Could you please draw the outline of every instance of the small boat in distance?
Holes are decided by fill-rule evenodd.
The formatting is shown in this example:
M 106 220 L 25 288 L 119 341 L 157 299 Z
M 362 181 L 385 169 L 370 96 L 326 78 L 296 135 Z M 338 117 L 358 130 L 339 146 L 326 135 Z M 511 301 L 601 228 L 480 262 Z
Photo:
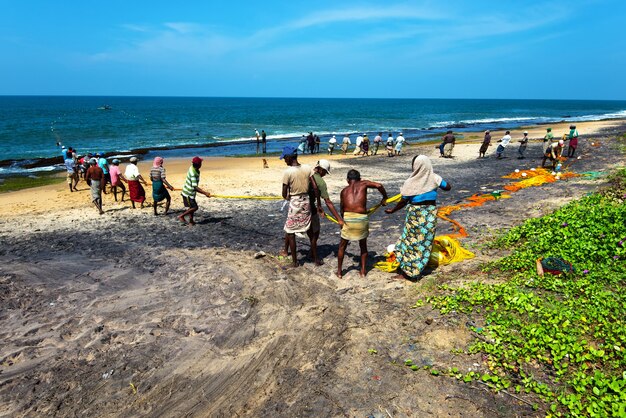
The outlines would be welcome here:
M 105 106 L 98 107 L 98 110 L 110 110 L 112 109 L 111 106 L 107 105 L 103 105 Z

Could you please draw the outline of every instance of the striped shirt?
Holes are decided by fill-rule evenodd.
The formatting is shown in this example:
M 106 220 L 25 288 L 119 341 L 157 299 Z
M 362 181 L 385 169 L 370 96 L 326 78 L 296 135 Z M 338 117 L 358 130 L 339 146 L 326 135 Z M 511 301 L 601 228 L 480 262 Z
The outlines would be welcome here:
M 185 182 L 182 189 L 182 195 L 188 197 L 195 199 L 196 193 L 196 187 L 198 187 L 199 183 L 200 172 L 193 165 L 189 168 Z
M 153 182 L 156 181 L 161 181 L 166 178 L 166 171 L 163 167 L 159 166 L 160 167 L 152 167 L 151 171 L 150 172 L 150 177 Z

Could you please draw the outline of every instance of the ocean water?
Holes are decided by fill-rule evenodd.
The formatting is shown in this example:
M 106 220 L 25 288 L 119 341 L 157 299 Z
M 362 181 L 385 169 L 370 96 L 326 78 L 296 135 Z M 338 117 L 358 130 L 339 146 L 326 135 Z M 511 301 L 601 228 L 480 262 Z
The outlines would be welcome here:
M 296 143 L 302 134 L 314 131 L 325 141 L 331 134 L 391 132 L 395 136 L 401 130 L 409 141 L 423 139 L 452 128 L 457 132 L 472 130 L 512 128 L 525 125 L 563 121 L 583 121 L 626 117 L 626 101 L 497 100 L 441 99 L 338 99 L 127 97 L 38 96 L 0 96 L 0 174 L 56 169 L 50 164 L 36 164 L 39 160 L 60 155 L 59 143 L 76 148 L 80 152 L 128 153 L 140 149 L 171 148 L 157 152 L 167 157 L 196 155 L 213 156 L 254 154 L 256 146 L 247 142 L 254 138 L 254 128 L 268 132 L 268 151 L 275 152 L 288 143 Z M 34 163 L 40 167 L 24 169 Z

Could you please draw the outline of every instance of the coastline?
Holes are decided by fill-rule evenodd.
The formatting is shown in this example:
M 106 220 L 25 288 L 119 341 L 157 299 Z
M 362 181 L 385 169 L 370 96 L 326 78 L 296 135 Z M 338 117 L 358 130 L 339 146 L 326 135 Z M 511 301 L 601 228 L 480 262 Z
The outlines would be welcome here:
M 215 157 L 201 153 L 196 154 L 197 148 L 188 146 L 183 149 L 193 150 L 188 158 L 179 157 L 171 158 L 165 154 L 154 151 L 146 151 L 145 158 L 152 158 L 158 155 L 163 156 L 166 160 L 165 164 L 172 182 L 182 182 L 192 155 L 199 155 L 207 160 L 203 168 L 203 172 L 208 172 L 210 177 L 215 172 L 232 167 L 237 167 L 243 170 L 249 170 L 261 166 L 263 157 L 270 163 L 278 158 L 279 152 L 274 152 L 263 155 L 245 156 L 236 155 Z M 561 122 L 556 124 L 523 126 L 515 129 L 511 129 L 512 141 L 513 145 L 521 136 L 523 131 L 528 131 L 531 142 L 541 142 L 547 127 L 551 127 L 555 138 L 558 138 L 569 131 L 569 123 Z M 583 122 L 577 125 L 581 137 L 598 134 L 601 130 L 621 125 L 626 123 L 626 119 L 612 119 L 603 121 Z M 457 148 L 462 145 L 477 144 L 482 142 L 483 132 L 473 131 L 464 132 L 462 136 L 457 136 Z M 312 163 L 321 158 L 327 158 L 327 142 L 322 142 L 319 154 L 305 154 L 299 157 L 304 161 Z M 437 144 L 440 140 L 440 134 L 435 138 L 409 143 L 405 148 L 405 152 L 410 152 L 415 148 Z M 341 156 L 340 144 L 338 143 L 333 156 L 328 159 L 335 160 L 341 160 L 345 158 L 355 158 L 350 152 L 355 148 L 352 144 L 347 156 Z M 142 173 L 148 173 L 151 165 L 151 159 L 140 160 L 139 166 Z M 504 129 L 500 131 L 492 131 L 492 145 L 504 134 Z M 54 172 L 45 172 L 44 176 L 52 176 L 57 175 L 63 178 L 63 170 Z M 463 153 L 458 157 L 462 159 L 472 158 L 470 151 L 467 156 Z M 248 143 L 252 152 L 255 148 L 255 140 Z M 281 147 L 290 143 L 288 141 L 279 143 Z M 381 146 L 379 153 L 384 152 L 384 146 Z M 10 192 L 2 192 L 4 197 Z M 136 154 L 128 154 L 129 157 Z
M 141 147 L 117 152 L 104 153 L 105 157 L 110 159 L 114 157 L 126 162 L 131 156 L 143 157 L 150 159 L 157 155 L 163 155 L 167 158 L 186 158 L 195 155 L 215 155 L 217 150 L 217 157 L 232 157 L 253 156 L 256 146 L 256 139 L 241 139 L 240 140 L 213 142 L 204 142 L 200 144 L 186 144 L 171 146 Z M 4 176 L 29 175 L 34 174 L 32 169 L 50 172 L 63 171 L 63 161 L 61 156 L 19 160 L 10 159 L 6 160 L 0 160 L 0 177 Z M 421 130 L 407 130 L 404 135 L 408 142 L 414 144 L 425 144 L 437 141 L 447 129 L 451 129 L 461 142 L 468 139 L 476 139 L 481 140 L 483 131 L 473 129 L 481 124 L 454 125 L 443 127 L 432 127 Z M 508 130 L 514 132 L 528 130 L 530 139 L 542 138 L 546 127 L 552 127 L 554 131 L 561 129 L 565 132 L 568 125 L 574 122 L 564 120 L 557 122 L 548 122 L 525 126 L 521 123 L 511 127 L 488 124 L 483 124 L 485 129 L 491 129 L 492 133 Z M 626 120 L 625 118 L 611 118 L 582 122 L 575 122 L 581 135 L 594 133 L 597 127 L 615 126 Z M 268 147 L 271 155 L 278 153 L 283 146 L 290 145 L 297 146 L 301 137 L 289 136 L 278 139 L 268 139 Z M 322 141 L 321 150 L 325 150 L 327 142 L 331 135 L 325 134 L 320 136 Z M 377 131 L 366 131 L 371 140 L 375 137 Z M 354 142 L 355 136 L 364 132 L 356 131 L 349 134 Z M 337 134 L 339 141 L 342 134 Z M 394 137 L 398 132 L 393 132 Z

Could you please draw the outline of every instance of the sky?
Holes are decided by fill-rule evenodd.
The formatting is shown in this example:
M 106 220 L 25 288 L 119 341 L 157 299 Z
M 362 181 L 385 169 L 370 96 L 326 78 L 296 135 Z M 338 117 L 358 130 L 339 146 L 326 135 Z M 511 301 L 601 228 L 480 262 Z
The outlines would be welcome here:
M 599 99 L 626 100 L 626 32 L 624 26 L 626 3 L 621 0 L 489 1 L 299 1 L 266 0 L 262 1 L 153 1 L 0 0 L 0 95 L 196 96 L 231 97 L 410 98 Z

